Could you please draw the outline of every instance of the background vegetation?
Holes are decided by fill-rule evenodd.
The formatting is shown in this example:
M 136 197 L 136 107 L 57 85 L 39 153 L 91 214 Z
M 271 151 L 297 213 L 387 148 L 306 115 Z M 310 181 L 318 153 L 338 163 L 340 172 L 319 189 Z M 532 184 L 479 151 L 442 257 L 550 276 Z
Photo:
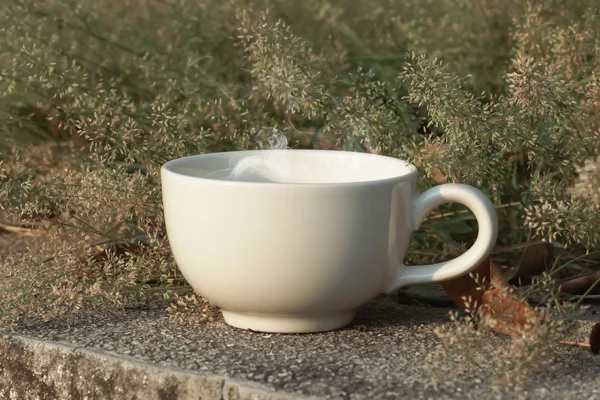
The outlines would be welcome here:
M 418 164 L 423 173 L 421 189 L 447 181 L 459 181 L 479 187 L 495 201 L 502 225 L 494 257 L 498 265 L 515 267 L 523 250 L 545 239 L 552 245 L 557 260 L 540 268 L 556 280 L 592 276 L 583 291 L 591 294 L 597 281 L 598 242 L 600 238 L 600 87 L 599 83 L 600 5 L 596 0 L 357 0 L 350 3 L 340 0 L 210 0 L 124 0 L 119 2 L 60 0 L 3 0 L 0 22 L 0 206 L 6 223 L 44 235 L 40 245 L 3 261 L 0 271 L 0 304 L 2 324 L 39 314 L 47 318 L 81 309 L 130 304 L 158 292 L 185 308 L 202 309 L 207 303 L 196 297 L 179 298 L 190 289 L 177 271 L 164 234 L 159 175 L 160 164 L 185 155 L 256 147 L 255 135 L 266 126 L 283 130 L 291 147 L 347 149 L 402 157 Z M 408 262 L 421 263 L 455 256 L 471 243 L 478 231 L 473 217 L 454 204 L 437 210 L 415 235 Z

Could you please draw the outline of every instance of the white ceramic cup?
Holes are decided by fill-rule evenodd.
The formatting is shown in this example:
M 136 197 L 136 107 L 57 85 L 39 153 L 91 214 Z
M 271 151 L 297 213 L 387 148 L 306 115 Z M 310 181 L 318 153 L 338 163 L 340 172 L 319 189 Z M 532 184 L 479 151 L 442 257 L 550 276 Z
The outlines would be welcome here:
M 226 323 L 239 328 L 268 332 L 291 333 L 326 331 L 343 327 L 351 322 L 357 309 L 383 293 L 387 294 L 405 285 L 448 280 L 468 273 L 491 252 L 497 237 L 497 217 L 492 203 L 478 189 L 462 184 L 446 184 L 434 187 L 419 195 L 416 191 L 417 168 L 402 160 L 372 154 L 338 151 L 288 149 L 211 153 L 172 160 L 163 165 L 161 171 L 163 204 L 168 238 L 177 265 L 184 277 L 196 291 L 221 309 Z M 475 243 L 467 252 L 452 260 L 431 265 L 406 267 L 403 263 L 411 235 L 429 212 L 439 204 L 458 201 L 468 207 L 477 218 L 479 230 Z M 207 178 L 249 157 L 272 162 L 282 170 L 257 172 L 262 182 Z

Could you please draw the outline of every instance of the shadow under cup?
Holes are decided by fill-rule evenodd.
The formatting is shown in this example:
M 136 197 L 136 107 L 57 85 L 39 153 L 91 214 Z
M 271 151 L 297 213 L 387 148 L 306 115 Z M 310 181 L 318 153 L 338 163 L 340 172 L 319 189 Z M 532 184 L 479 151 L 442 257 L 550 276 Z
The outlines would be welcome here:
M 176 159 L 164 164 L 161 171 L 164 211 L 168 238 L 178 268 L 192 287 L 201 295 L 221 308 L 227 324 L 242 328 L 270 332 L 315 332 L 340 328 L 352 321 L 356 310 L 380 294 L 403 259 L 412 233 L 412 202 L 416 194 L 416 168 L 405 161 L 371 154 L 320 150 L 268 150 L 213 153 Z M 236 171 L 236 166 L 247 165 Z

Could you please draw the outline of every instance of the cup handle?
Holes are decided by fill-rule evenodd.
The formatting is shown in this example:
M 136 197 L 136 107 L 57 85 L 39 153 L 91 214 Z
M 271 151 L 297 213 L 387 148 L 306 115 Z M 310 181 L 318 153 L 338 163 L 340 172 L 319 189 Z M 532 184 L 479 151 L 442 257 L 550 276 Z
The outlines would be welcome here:
M 411 225 L 413 231 L 417 229 L 427 214 L 436 207 L 444 203 L 457 202 L 467 206 L 474 214 L 478 222 L 479 231 L 476 241 L 468 251 L 454 259 L 436 264 L 408 267 L 401 264 L 396 269 L 384 290 L 386 294 L 406 285 L 433 282 L 440 282 L 464 275 L 474 268 L 489 255 L 496 242 L 498 227 L 498 218 L 494 207 L 490 200 L 480 191 L 470 186 L 463 184 L 443 184 L 432 188 L 415 197 L 413 204 L 413 209 Z

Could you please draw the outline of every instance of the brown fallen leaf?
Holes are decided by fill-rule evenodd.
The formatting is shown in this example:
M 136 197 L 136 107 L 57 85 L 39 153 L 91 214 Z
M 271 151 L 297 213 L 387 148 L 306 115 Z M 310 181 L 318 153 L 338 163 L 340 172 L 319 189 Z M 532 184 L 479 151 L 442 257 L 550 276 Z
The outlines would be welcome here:
M 441 283 L 442 287 L 449 298 L 459 307 L 465 309 L 470 307 L 472 303 L 480 304 L 484 293 L 485 286 L 489 286 L 490 282 L 490 262 L 489 258 L 483 261 L 469 273 Z
M 562 281 L 557 284 L 558 290 L 559 292 L 568 293 L 574 295 L 580 295 L 584 294 L 595 284 L 597 285 L 587 294 L 600 294 L 600 285 L 596 283 L 600 278 L 600 272 L 584 275 L 579 277 Z
M 590 335 L 589 343 L 590 345 L 590 351 L 594 354 L 599 354 L 600 352 L 600 322 L 595 324 L 592 328 Z
M 77 270 L 73 271 L 73 275 L 86 277 L 90 277 L 102 269 L 102 263 L 106 262 L 111 256 L 120 259 L 127 259 L 134 255 L 140 254 L 147 250 L 146 246 L 141 242 L 128 241 L 123 241 L 108 245 L 92 254 L 86 257 L 80 257 L 79 261 L 82 268 Z
M 537 237 L 533 236 L 525 245 L 525 248 L 521 255 L 519 262 L 514 266 L 503 271 L 503 278 L 507 281 L 515 278 L 524 277 L 529 277 L 537 275 L 545 271 L 549 270 L 552 264 L 551 260 L 552 256 L 552 248 L 549 243 L 540 241 Z
M 60 102 L 56 102 L 52 107 L 42 108 L 32 104 L 29 109 L 32 120 L 36 125 L 51 137 L 55 139 L 64 141 L 70 139 L 75 140 L 80 144 L 85 145 L 85 141 L 83 138 L 76 134 L 74 130 L 69 128 L 64 123 L 64 117 L 58 112 L 56 107 L 60 107 Z
M 490 318 L 493 323 L 492 327 L 496 332 L 503 333 L 510 336 L 518 336 L 539 323 L 539 317 L 535 311 L 524 301 L 519 299 L 512 294 L 502 289 L 493 288 L 484 293 L 480 310 L 483 315 Z
M 551 244 L 547 242 L 536 242 L 537 238 L 535 236 L 530 240 L 535 243 L 527 247 L 523 253 L 519 262 L 519 266 L 515 277 L 529 276 L 536 275 L 548 270 L 551 266 L 552 250 Z
M 445 292 L 459 307 L 466 309 L 469 313 L 483 317 L 486 321 L 493 322 L 491 326 L 494 331 L 512 336 L 517 336 L 536 325 L 539 321 L 539 316 L 526 302 L 518 298 L 513 287 L 506 282 L 491 259 L 487 258 L 468 274 L 442 283 Z
M 91 256 L 91 259 L 96 262 L 103 262 L 108 260 L 110 253 L 115 257 L 125 258 L 133 255 L 142 253 L 145 249 L 145 245 L 140 242 L 119 242 L 111 245 L 104 249 L 99 251 Z
M 440 151 L 441 143 L 432 143 L 426 146 L 420 146 L 417 150 L 416 154 L 419 154 L 419 156 L 415 157 L 414 164 L 418 167 L 422 167 L 425 160 L 435 153 Z M 447 177 L 445 172 L 437 168 L 431 168 L 429 173 L 429 177 L 437 184 L 441 184 L 448 183 Z M 457 178 L 452 181 L 455 183 L 459 183 L 463 180 Z

